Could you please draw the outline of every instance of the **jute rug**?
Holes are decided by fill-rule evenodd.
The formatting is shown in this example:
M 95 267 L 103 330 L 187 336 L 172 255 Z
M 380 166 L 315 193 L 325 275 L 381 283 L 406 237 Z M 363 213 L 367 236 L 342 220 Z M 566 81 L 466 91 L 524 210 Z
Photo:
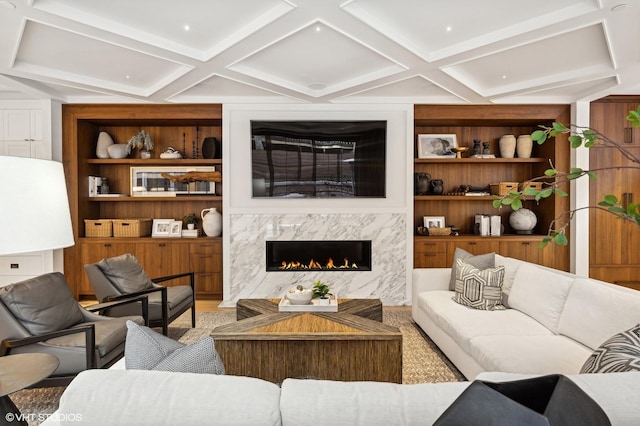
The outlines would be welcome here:
M 450 362 L 413 321 L 409 310 L 384 309 L 384 323 L 400 328 L 403 336 L 403 383 L 409 384 L 461 381 L 465 378 Z M 17 392 L 11 395 L 12 400 L 26 417 L 30 425 L 37 425 L 46 419 L 47 415 L 56 410 L 64 387 L 32 389 Z M 229 311 L 197 313 L 196 320 L 197 328 L 190 329 L 190 312 L 186 313 L 172 323 L 169 329 L 169 336 L 184 343 L 190 343 L 208 335 L 212 329 L 220 325 L 235 321 L 235 311 Z

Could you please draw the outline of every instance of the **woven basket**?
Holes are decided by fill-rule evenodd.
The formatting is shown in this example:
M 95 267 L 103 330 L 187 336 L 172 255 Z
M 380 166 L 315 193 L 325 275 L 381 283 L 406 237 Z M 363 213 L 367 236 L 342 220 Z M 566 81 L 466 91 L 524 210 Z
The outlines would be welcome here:
M 428 228 L 428 234 L 434 236 L 447 236 L 451 234 L 451 228 L 448 227 L 444 228 L 440 228 L 430 227 L 432 228 Z
M 113 219 L 113 231 L 114 237 L 139 237 L 151 235 L 152 219 Z
M 85 237 L 113 237 L 113 223 L 112 219 L 102 219 L 96 220 L 84 219 L 85 227 Z

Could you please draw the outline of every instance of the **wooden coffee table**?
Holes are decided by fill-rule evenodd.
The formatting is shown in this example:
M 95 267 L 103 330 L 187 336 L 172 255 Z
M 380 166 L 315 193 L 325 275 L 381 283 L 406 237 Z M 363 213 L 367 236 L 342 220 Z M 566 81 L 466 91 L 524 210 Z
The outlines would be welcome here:
M 215 346 L 225 366 L 227 374 L 255 377 L 278 383 L 287 378 L 315 378 L 346 381 L 377 381 L 402 383 L 402 335 L 398 328 L 381 323 L 382 310 L 380 300 L 352 299 L 339 303 L 339 312 L 278 312 L 277 299 L 241 299 L 237 305 L 239 321 L 215 328 L 211 335 L 215 340 Z

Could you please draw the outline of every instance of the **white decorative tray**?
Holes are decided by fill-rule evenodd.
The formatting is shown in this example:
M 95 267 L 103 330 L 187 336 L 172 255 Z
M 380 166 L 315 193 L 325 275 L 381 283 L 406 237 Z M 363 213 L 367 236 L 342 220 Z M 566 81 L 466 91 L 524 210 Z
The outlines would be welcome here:
M 295 305 L 291 304 L 289 300 L 284 295 L 279 304 L 279 311 L 282 312 L 338 312 L 338 300 L 335 298 L 330 299 L 330 305 L 321 305 L 317 303 L 320 302 L 316 299 L 312 299 L 312 303 L 307 305 Z

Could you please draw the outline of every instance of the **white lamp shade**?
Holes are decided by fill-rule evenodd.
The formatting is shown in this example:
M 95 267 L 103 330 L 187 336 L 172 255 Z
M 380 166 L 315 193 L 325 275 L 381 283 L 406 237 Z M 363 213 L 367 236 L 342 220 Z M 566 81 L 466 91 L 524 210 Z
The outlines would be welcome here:
M 0 156 L 0 255 L 24 253 L 43 250 L 56 249 L 72 246 L 74 242 L 63 166 L 59 162 L 29 158 Z

